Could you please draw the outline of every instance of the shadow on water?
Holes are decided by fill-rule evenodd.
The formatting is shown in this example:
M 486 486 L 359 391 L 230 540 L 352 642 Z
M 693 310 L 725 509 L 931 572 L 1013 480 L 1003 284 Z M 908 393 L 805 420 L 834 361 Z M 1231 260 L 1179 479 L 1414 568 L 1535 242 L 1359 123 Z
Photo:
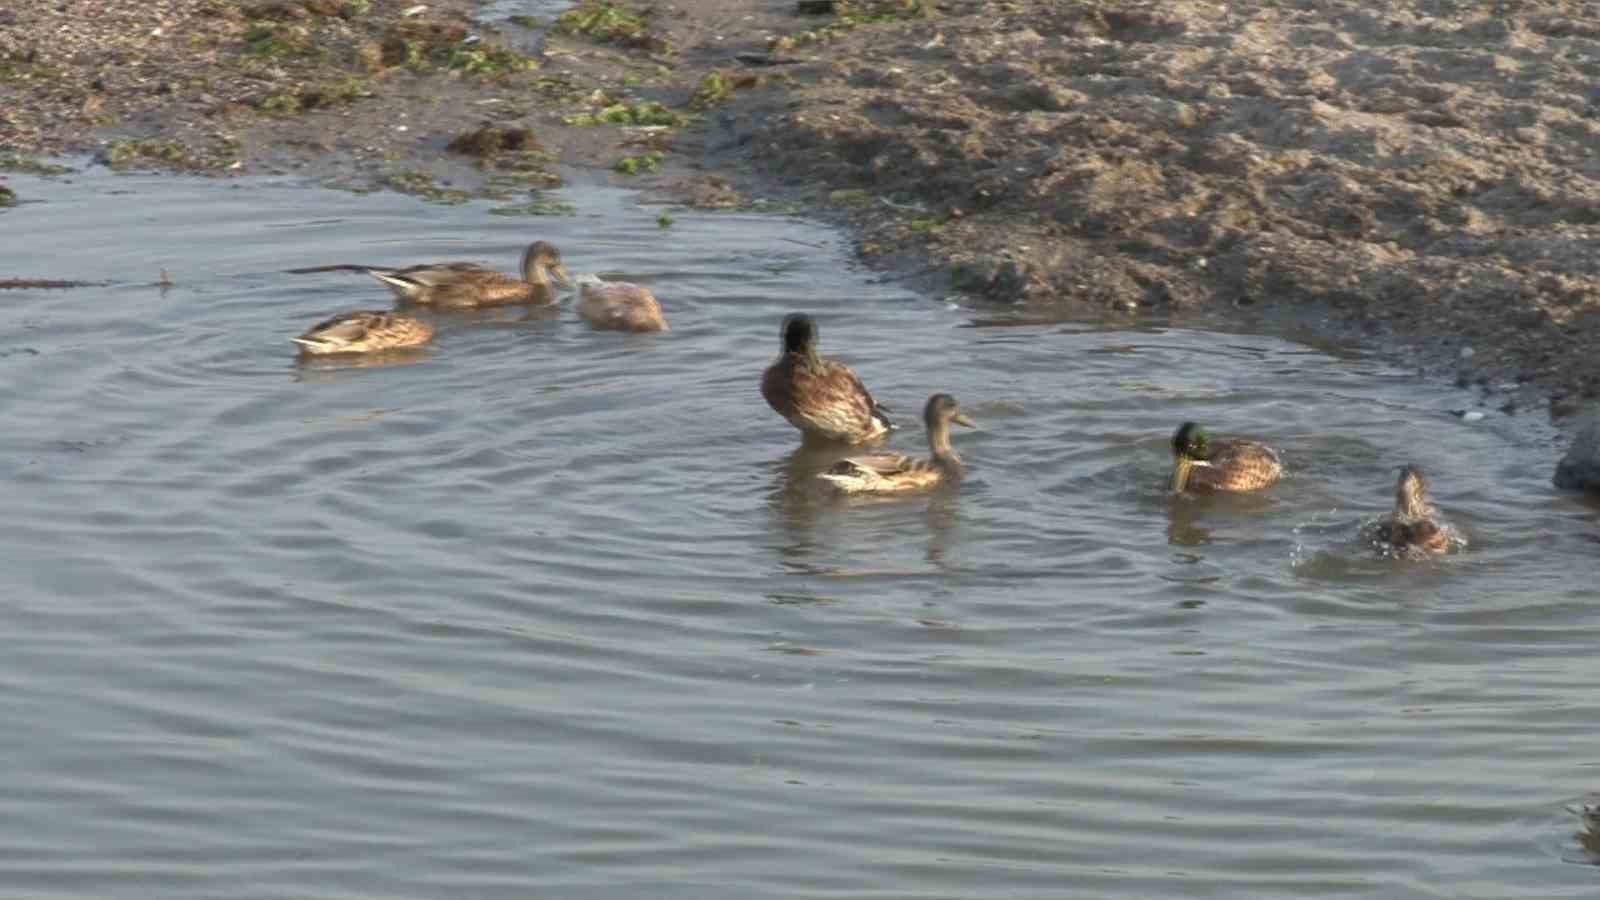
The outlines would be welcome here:
M 12 176 L 37 202 L 5 213 L 0 272 L 148 281 L 167 268 L 167 290 L 118 282 L 62 292 L 9 292 L 0 308 L 0 461 L 8 480 L 0 553 L 7 620 L 0 656 L 8 764 L 0 783 L 29 824 L 0 833 L 0 883 L 32 898 L 105 897 L 141 880 L 174 897 L 686 897 L 989 896 L 1240 897 L 1587 896 L 1594 870 L 1559 862 L 1576 854 L 1571 816 L 1552 816 L 1552 784 L 1588 791 L 1600 605 L 1592 600 L 1597 508 L 1550 489 L 1551 434 L 1532 418 L 1457 419 L 1463 393 L 1364 356 L 1257 335 L 1030 319 L 919 296 L 853 267 L 839 235 L 798 219 L 675 211 L 670 242 L 629 193 L 586 187 L 565 192 L 578 216 L 517 220 L 385 194 L 349 196 L 278 181 L 219 182 L 88 173 L 49 181 Z M 640 340 L 586 328 L 570 306 L 427 314 L 437 336 L 413 358 L 297 363 L 287 338 L 334 312 L 389 304 L 384 287 L 352 272 L 285 278 L 280 269 L 354 258 L 391 266 L 435 259 L 513 260 L 534 236 L 556 242 L 573 271 L 603 271 L 652 286 L 672 319 L 672 333 Z M 782 315 L 798 308 L 817 316 L 823 339 L 906 424 L 882 448 L 925 454 L 922 430 L 904 421 L 933 390 L 953 393 L 984 427 L 956 438 L 970 472 L 959 486 L 905 498 L 836 498 L 813 492 L 814 474 L 850 450 L 803 448 L 757 391 Z M 1254 497 L 1173 498 L 1166 491 L 1173 427 L 1189 419 L 1282 448 L 1290 475 Z M 1360 531 L 1391 505 L 1397 463 L 1425 466 L 1440 510 L 1472 538 L 1464 552 L 1420 562 L 1378 559 Z

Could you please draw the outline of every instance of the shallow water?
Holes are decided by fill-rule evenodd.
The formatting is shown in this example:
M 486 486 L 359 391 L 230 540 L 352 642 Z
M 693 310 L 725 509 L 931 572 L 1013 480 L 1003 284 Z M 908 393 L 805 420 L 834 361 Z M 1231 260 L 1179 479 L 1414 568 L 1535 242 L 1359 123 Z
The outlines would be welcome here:
M 1592 897 L 1600 870 L 1581 864 L 1568 805 L 1600 786 L 1594 740 L 1600 611 L 1592 584 L 1600 511 L 1550 489 L 1551 435 L 1529 417 L 1464 422 L 1446 412 L 1472 398 L 1371 359 L 1253 335 L 1028 323 L 914 294 L 853 267 L 839 235 L 796 219 L 675 211 L 671 230 L 620 190 L 570 190 L 580 216 L 515 220 L 388 195 L 355 196 L 272 181 L 215 182 L 91 173 L 64 180 L 11 179 L 31 204 L 0 214 L 0 275 L 110 279 L 104 288 L 0 294 L 0 456 L 9 498 L 0 517 L 0 584 L 9 623 L 0 638 L 2 892 L 24 897 L 298 897 Z M 568 309 L 441 315 L 435 345 L 408 365 L 297 367 L 286 337 L 337 310 L 388 305 L 385 289 L 359 274 L 275 275 L 289 265 L 479 259 L 508 268 L 533 236 L 558 242 L 570 267 L 644 282 L 660 295 L 674 331 L 651 337 L 589 331 Z M 819 464 L 756 392 L 784 312 L 815 312 L 826 350 L 845 355 L 906 426 L 892 444 L 918 449 L 917 409 L 933 389 L 953 392 L 982 429 L 955 435 L 971 471 L 961 488 L 894 502 L 822 500 L 803 488 Z M 1171 501 L 1163 494 L 1170 429 L 1185 417 L 1282 446 L 1292 477 L 1260 497 Z M 1357 531 L 1389 503 L 1394 466 L 1410 459 L 1429 470 L 1439 505 L 1472 541 L 1465 553 L 1419 564 L 1371 557 Z

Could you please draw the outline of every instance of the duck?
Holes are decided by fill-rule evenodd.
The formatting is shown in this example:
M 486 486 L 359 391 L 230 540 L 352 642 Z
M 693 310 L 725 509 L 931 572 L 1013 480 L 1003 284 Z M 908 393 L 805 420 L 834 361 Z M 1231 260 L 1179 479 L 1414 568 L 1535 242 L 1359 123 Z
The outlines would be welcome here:
M 657 299 L 646 287 L 626 282 L 608 282 L 592 274 L 581 274 L 574 279 L 579 295 L 577 313 L 595 328 L 639 332 L 661 332 L 670 330 Z
M 896 493 L 924 489 L 960 479 L 963 473 L 962 461 L 950 442 L 950 427 L 952 423 L 975 429 L 976 424 L 962 412 L 956 399 L 947 393 L 936 393 L 929 398 L 924 408 L 923 417 L 927 432 L 930 455 L 929 459 L 920 459 L 901 454 L 887 453 L 847 458 L 839 461 L 817 476 L 837 491 L 848 494 L 867 493 Z
M 1174 463 L 1169 484 L 1171 493 L 1182 493 L 1186 491 L 1213 492 L 1244 492 L 1264 488 L 1278 481 L 1282 473 L 1282 463 L 1277 451 L 1261 442 L 1240 438 L 1212 440 L 1200 425 L 1193 422 L 1183 422 L 1172 438 Z
M 776 361 L 764 371 L 760 391 L 768 404 L 807 438 L 852 444 L 865 443 L 882 437 L 895 427 L 883 407 L 875 401 L 858 376 L 845 364 L 835 359 L 825 359 L 817 352 L 818 330 L 812 318 L 802 312 L 785 316 L 780 329 L 781 351 Z
M 552 244 L 541 240 L 530 244 L 522 254 L 520 277 L 506 274 L 469 262 L 453 262 L 422 264 L 401 268 L 387 268 L 361 265 L 341 264 L 292 269 L 287 271 L 297 274 L 342 270 L 365 272 L 388 286 L 401 301 L 447 308 L 465 308 L 520 304 L 553 304 L 557 299 L 551 277 L 563 287 L 571 288 L 571 280 L 561 261 L 560 251 Z
M 343 313 L 316 324 L 301 335 L 291 339 L 304 355 L 316 355 L 370 352 L 415 347 L 425 344 L 433 338 L 433 325 L 411 316 L 383 310 L 362 310 Z
M 1383 548 L 1402 555 L 1409 555 L 1415 552 L 1423 554 L 1440 554 L 1449 551 L 1454 538 L 1453 530 L 1439 519 L 1437 511 L 1428 500 L 1426 479 L 1422 469 L 1413 463 L 1400 466 L 1395 491 L 1395 504 L 1392 514 L 1378 523 L 1375 534 L 1377 543 Z

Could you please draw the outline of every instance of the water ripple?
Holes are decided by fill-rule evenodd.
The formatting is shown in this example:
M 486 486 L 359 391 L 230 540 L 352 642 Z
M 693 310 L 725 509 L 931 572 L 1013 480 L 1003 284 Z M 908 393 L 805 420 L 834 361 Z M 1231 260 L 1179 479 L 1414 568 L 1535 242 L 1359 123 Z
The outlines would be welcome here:
M 5 214 L 24 239 L 0 245 L 0 267 L 48 274 L 60 246 L 95 245 L 73 276 L 113 281 L 102 288 L 8 296 L 0 456 L 10 487 L 0 532 L 9 624 L 0 652 L 7 820 L 29 825 L 0 832 L 0 884 L 37 899 L 155 893 L 170 897 L 1062 897 L 1588 897 L 1594 890 L 1571 800 L 1592 790 L 1593 657 L 1600 621 L 1588 575 L 1600 519 L 1593 505 L 1552 492 L 1550 431 L 1524 417 L 1469 424 L 1448 414 L 1473 398 L 1352 352 L 1148 323 L 1118 331 L 951 307 L 855 269 L 839 236 L 796 219 L 676 211 L 669 241 L 629 193 L 576 188 L 580 217 L 518 221 L 386 195 L 355 197 L 271 181 L 225 182 L 90 174 L 23 186 L 46 201 Z M 296 365 L 286 338 L 335 310 L 387 305 L 383 286 L 353 273 L 283 277 L 288 265 L 470 258 L 508 269 L 532 237 L 557 241 L 571 267 L 650 283 L 674 322 L 671 334 L 634 338 L 585 329 L 569 309 L 428 313 L 439 335 L 427 352 L 390 359 Z M 920 452 L 915 412 L 932 390 L 954 392 L 983 428 L 956 436 L 972 472 L 959 488 L 892 502 L 837 500 L 812 490 L 812 476 L 838 455 L 809 453 L 759 399 L 755 378 L 776 351 L 778 320 L 795 308 L 817 314 L 826 350 L 845 356 L 904 422 L 892 445 Z M 1163 492 L 1170 431 L 1184 418 L 1267 438 L 1284 450 L 1291 476 L 1264 496 L 1174 501 Z M 1418 562 L 1376 559 L 1358 535 L 1389 504 L 1393 465 L 1424 464 L 1442 509 L 1471 539 L 1465 552 Z M 177 283 L 167 292 L 140 282 L 161 266 Z

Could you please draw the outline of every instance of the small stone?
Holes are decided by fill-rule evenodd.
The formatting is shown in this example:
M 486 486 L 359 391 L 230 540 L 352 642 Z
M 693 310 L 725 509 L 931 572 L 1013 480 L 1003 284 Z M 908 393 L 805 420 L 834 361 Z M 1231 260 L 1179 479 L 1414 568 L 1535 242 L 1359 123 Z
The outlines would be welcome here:
M 1476 351 L 1471 346 L 1465 346 L 1458 352 L 1461 359 L 1469 359 L 1475 356 Z

